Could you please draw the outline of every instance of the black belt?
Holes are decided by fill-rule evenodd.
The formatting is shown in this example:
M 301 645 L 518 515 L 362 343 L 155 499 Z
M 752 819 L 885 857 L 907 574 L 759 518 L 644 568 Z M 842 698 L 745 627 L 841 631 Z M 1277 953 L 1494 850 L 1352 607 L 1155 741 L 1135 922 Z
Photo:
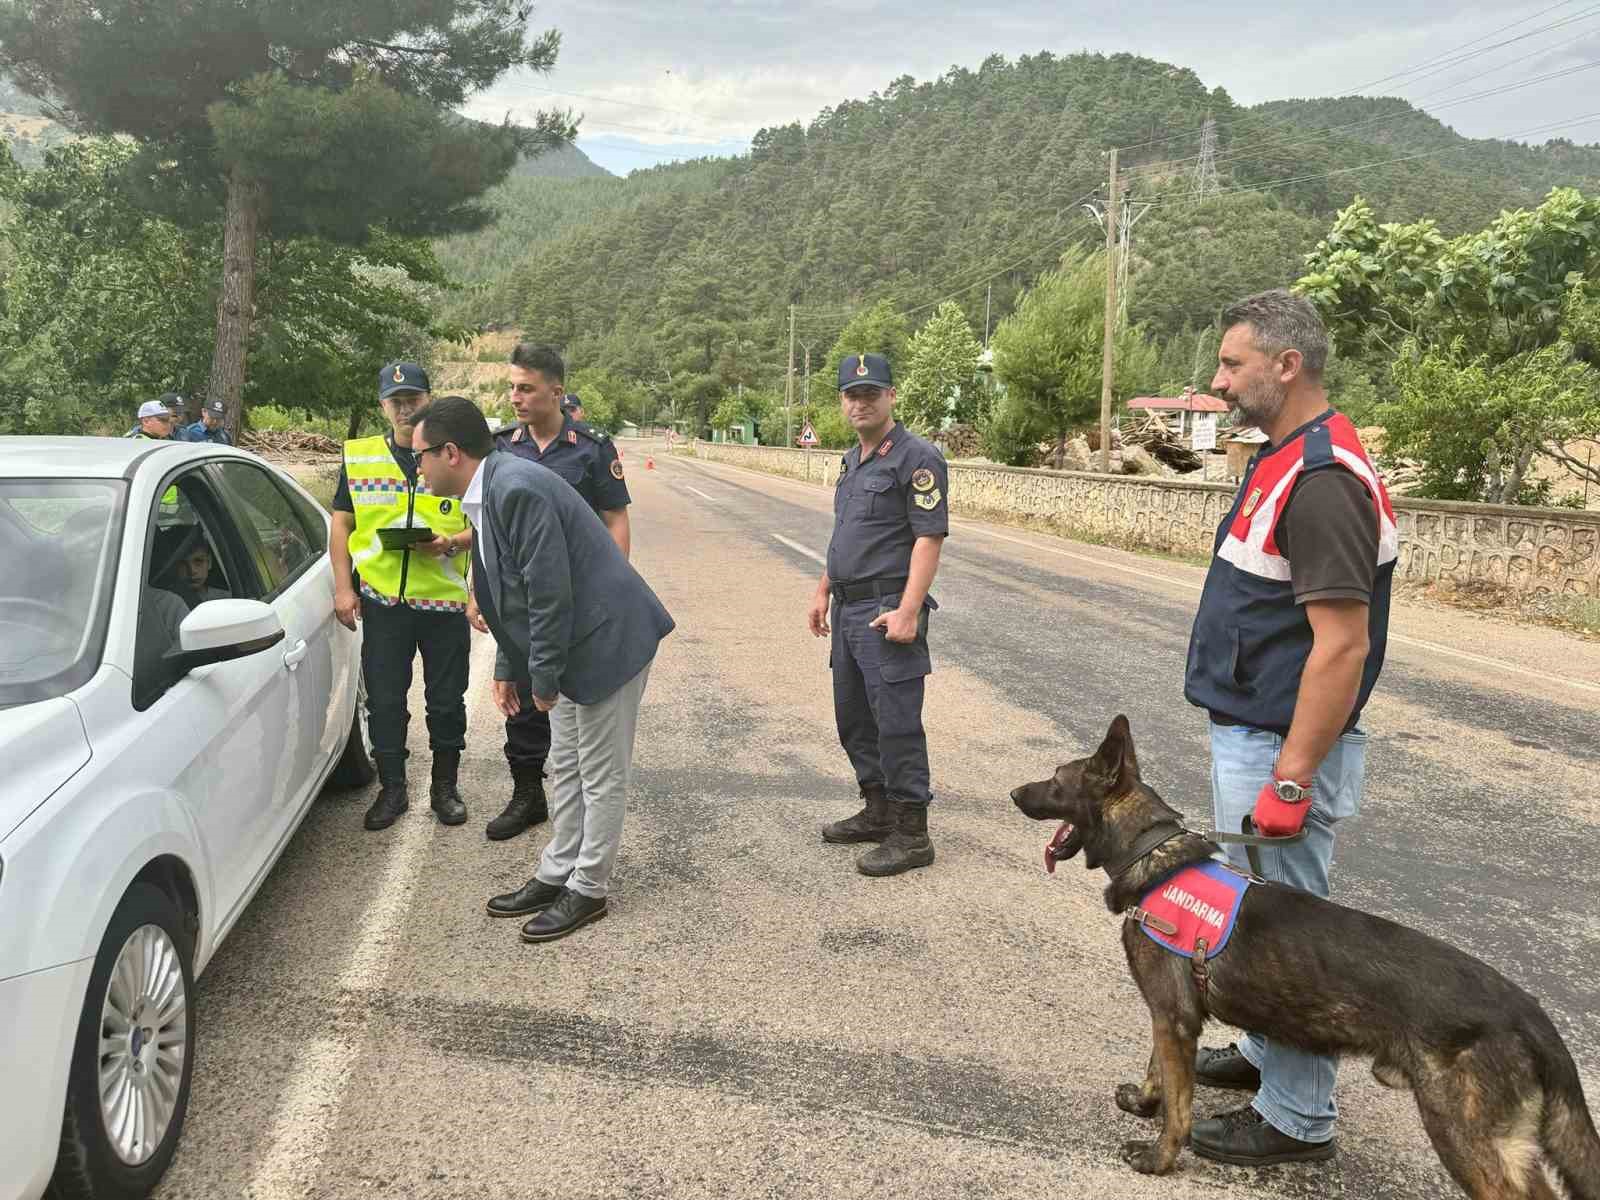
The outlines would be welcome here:
M 907 577 L 873 579 L 848 583 L 833 582 L 831 589 L 835 597 L 842 602 L 850 602 L 896 594 L 903 592 L 907 583 Z

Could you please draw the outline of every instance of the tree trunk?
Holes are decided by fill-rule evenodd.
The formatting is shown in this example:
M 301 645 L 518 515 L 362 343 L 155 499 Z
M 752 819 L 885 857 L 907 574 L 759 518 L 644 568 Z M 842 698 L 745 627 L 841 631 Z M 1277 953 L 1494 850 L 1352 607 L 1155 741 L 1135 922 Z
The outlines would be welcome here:
M 236 443 L 242 428 L 242 395 L 251 321 L 254 304 L 256 248 L 264 197 L 260 182 L 247 178 L 236 167 L 227 178 L 222 286 L 218 304 L 214 352 L 207 395 L 209 399 L 221 398 L 226 405 L 225 424 Z
M 360 401 L 351 407 L 347 432 L 347 441 L 354 440 L 359 436 L 363 414 L 363 405 Z

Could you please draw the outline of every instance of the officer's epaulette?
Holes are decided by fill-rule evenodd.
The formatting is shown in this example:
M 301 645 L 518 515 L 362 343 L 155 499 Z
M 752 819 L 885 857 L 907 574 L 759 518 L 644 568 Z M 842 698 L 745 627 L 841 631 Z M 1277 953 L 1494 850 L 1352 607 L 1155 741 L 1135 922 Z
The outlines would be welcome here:
M 598 443 L 603 443 L 610 440 L 608 434 L 583 422 L 573 421 L 572 428 L 582 435 Z
M 518 422 L 513 421 L 502 425 L 491 430 L 491 434 L 493 438 L 498 439 L 502 437 L 509 437 L 520 427 Z

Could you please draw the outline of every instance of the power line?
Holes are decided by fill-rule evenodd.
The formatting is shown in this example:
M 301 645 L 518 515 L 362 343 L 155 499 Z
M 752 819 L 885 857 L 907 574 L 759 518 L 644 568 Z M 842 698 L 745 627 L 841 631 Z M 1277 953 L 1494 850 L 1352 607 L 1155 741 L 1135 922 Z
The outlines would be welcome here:
M 719 118 L 702 113 L 596 95 L 559 90 L 531 84 L 518 84 L 520 90 L 528 90 L 632 108 L 666 113 L 726 124 L 745 124 L 730 118 Z
M 1468 48 L 1479 42 L 1580 0 L 1561 0 L 1561 2 L 1541 10 L 1401 71 L 1368 82 L 1351 89 L 1352 93 L 1358 93 L 1376 85 L 1411 74 L 1438 63 L 1441 59 Z M 1135 150 L 1179 140 L 1191 140 L 1199 135 L 1199 130 L 1188 130 L 1183 132 L 1149 139 L 1118 148 L 1123 152 Z M 1218 123 L 1219 128 L 1272 120 L 1268 116 L 1247 114 Z M 1527 36 L 1565 25 L 1590 14 L 1592 9 L 1572 17 L 1551 23 L 1531 32 Z M 1486 53 L 1499 47 L 1498 43 L 1475 53 Z M 1472 55 L 1464 57 L 1451 65 L 1458 65 Z
M 1235 150 L 1218 156 L 1215 161 L 1219 166 L 1248 160 L 1321 143 L 1333 134 L 1431 116 L 1435 112 L 1460 104 L 1491 98 L 1549 81 L 1600 67 L 1600 61 L 1581 64 L 1491 88 L 1434 105 L 1430 111 L 1417 110 L 1401 113 L 1388 113 L 1338 125 L 1323 127 L 1314 131 L 1296 130 L 1279 125 L 1284 136 L 1292 139 L 1306 133 L 1300 140 L 1274 140 L 1252 148 Z M 1131 170 L 1145 175 L 1188 165 L 1192 160 L 1188 157 L 1141 165 Z M 1453 85 L 1433 94 L 1441 94 L 1461 85 Z
M 1476 148 L 1472 142 L 1461 146 L 1406 155 L 1313 174 L 1291 177 L 1260 184 L 1241 186 L 1223 190 L 1217 195 L 1225 195 L 1257 192 L 1301 182 L 1307 182 L 1389 165 L 1434 158 L 1462 152 Z M 1552 123 L 1505 135 L 1501 140 L 1509 140 L 1551 130 L 1589 123 L 1600 119 L 1600 111 L 1583 116 Z M 1156 205 L 1169 204 L 1195 195 L 1192 191 L 1161 194 L 1144 198 L 1143 202 Z M 1598 62 L 1589 66 L 1600 66 Z

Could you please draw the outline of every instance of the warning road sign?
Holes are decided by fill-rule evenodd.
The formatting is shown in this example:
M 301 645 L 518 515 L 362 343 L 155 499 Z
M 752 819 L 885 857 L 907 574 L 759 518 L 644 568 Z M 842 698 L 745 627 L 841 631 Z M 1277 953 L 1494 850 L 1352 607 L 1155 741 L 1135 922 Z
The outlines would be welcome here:
M 818 440 L 811 424 L 808 420 L 804 425 L 799 440 L 800 445 L 808 447 L 818 445 Z

